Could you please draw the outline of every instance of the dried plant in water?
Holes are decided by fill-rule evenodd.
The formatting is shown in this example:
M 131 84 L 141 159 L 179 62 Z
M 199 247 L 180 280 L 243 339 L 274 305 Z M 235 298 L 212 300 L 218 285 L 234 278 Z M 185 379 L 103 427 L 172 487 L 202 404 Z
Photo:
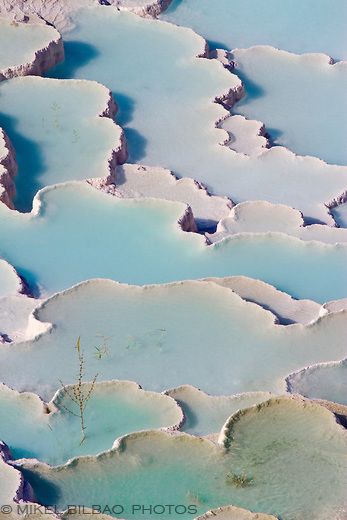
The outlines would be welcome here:
M 64 405 L 60 405 L 63 409 L 80 420 L 82 438 L 80 444 L 84 442 L 86 438 L 85 412 L 87 404 L 91 397 L 95 388 L 95 385 L 98 374 L 96 374 L 90 384 L 86 384 L 83 380 L 85 368 L 85 361 L 84 354 L 81 348 L 81 340 L 79 336 L 76 343 L 76 352 L 77 350 L 79 368 L 76 383 L 68 386 L 64 385 L 62 381 L 60 381 L 63 389 L 65 393 L 74 404 L 76 404 L 78 411 L 77 413 Z
M 226 483 L 234 486 L 238 488 L 244 488 L 249 486 L 253 484 L 254 483 L 254 479 L 245 474 L 229 473 L 226 476 Z

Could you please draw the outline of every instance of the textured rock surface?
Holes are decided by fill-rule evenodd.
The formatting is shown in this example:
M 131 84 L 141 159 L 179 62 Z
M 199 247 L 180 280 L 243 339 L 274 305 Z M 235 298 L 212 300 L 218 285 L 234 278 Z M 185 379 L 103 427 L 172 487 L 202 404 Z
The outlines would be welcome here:
M 117 378 L 138 381 L 144 388 L 159 391 L 189 383 L 212 394 L 226 395 L 243 392 L 258 391 L 282 392 L 286 390 L 285 379 L 288 374 L 312 364 L 341 359 L 346 356 L 345 336 L 347 327 L 346 311 L 326 315 L 309 325 L 296 324 L 284 327 L 276 324 L 274 315 L 255 304 L 246 302 L 229 289 L 210 282 L 186 282 L 164 285 L 143 287 L 122 285 L 106 280 L 95 280 L 81 284 L 46 301 L 35 312 L 30 325 L 30 332 L 38 335 L 27 342 L 2 346 L 0 350 L 0 379 L 11 388 L 34 391 L 47 400 L 51 399 L 61 378 L 67 384 L 74 383 L 76 362 L 74 348 L 77 336 L 81 335 L 88 364 L 85 378 L 89 379 L 99 372 L 99 381 Z M 99 343 L 95 335 L 99 330 L 110 339 L 108 345 L 110 355 L 96 359 L 94 345 Z M 329 351 L 325 348 L 329 341 Z
M 82 7 L 94 6 L 99 4 L 119 9 L 129 10 L 143 16 L 157 16 L 170 4 L 171 0 L 107 0 L 103 4 L 103 0 L 4 0 L 0 0 L 0 15 L 5 16 L 16 21 L 22 21 L 28 16 L 36 15 L 61 30 L 67 30 L 72 28 L 74 24 L 71 18 L 71 13 Z
M 26 287 L 23 281 L 18 274 L 14 268 L 9 263 L 2 259 L 0 259 L 0 298 L 15 295 L 19 293 L 23 293 L 26 291 Z
M 62 38 L 57 30 L 53 27 L 44 24 L 20 23 L 0 18 L 0 81 L 18 76 L 33 75 L 41 75 L 48 70 L 64 59 L 64 51 Z M 0 5 L 0 15 L 1 13 L 1 3 Z
M 4 341 L 9 342 L 13 341 L 16 342 L 23 341 L 28 338 L 28 331 L 27 331 L 30 315 L 34 308 L 40 304 L 43 300 L 29 297 L 24 294 L 13 294 L 0 298 L 0 336 L 2 336 Z
M 327 303 L 323 305 L 323 309 L 329 312 L 337 312 L 342 310 L 347 309 L 347 298 L 343 298 L 343 299 L 332 301 Z
M 212 396 L 190 385 L 183 386 L 169 390 L 166 393 L 178 402 L 182 408 L 185 416 L 185 420 L 180 430 L 194 435 L 205 436 L 209 436 L 209 438 L 215 438 L 215 434 L 219 433 L 223 425 L 228 417 L 237 411 L 257 404 L 267 400 L 272 396 L 267 392 L 252 392 L 227 396 Z
M 219 127 L 228 132 L 229 138 L 223 143 L 236 152 L 251 156 L 257 156 L 264 152 L 264 151 L 268 146 L 268 141 L 266 137 L 264 137 L 265 133 L 265 127 L 263 123 L 253 120 L 249 120 L 239 115 L 235 115 L 228 117 L 219 124 Z
M 288 390 L 294 393 L 299 393 L 311 399 L 321 399 L 326 400 L 344 405 L 347 405 L 347 359 L 337 362 L 324 363 L 310 366 L 292 374 L 287 377 L 287 384 Z
M 8 207 L 13 208 L 13 203 L 12 201 L 15 195 L 15 189 L 14 178 L 17 173 L 17 166 L 14 149 L 8 137 L 2 128 L 0 128 L 0 201 L 6 204 Z
M 250 233 L 254 234 L 259 233 L 277 232 L 287 234 L 305 241 L 310 241 L 314 240 L 329 244 L 343 243 L 347 242 L 347 229 L 318 224 L 305 225 L 303 217 L 299 211 L 284 205 L 274 204 L 264 201 L 252 201 L 238 204 L 232 208 L 229 216 L 223 219 L 218 223 L 216 233 L 207 235 L 208 240 L 212 243 L 218 242 L 229 236 L 235 235 L 241 233 Z
M 278 319 L 280 324 L 285 324 L 298 323 L 307 324 L 317 319 L 319 315 L 323 315 L 325 312 L 319 304 L 311 300 L 298 300 L 285 293 L 278 290 L 270 285 L 255 279 L 241 276 L 233 276 L 235 277 L 217 278 L 209 278 L 213 282 L 228 288 L 235 292 L 242 298 L 247 301 L 253 302 L 272 312 Z
M 232 206 L 232 202 L 225 197 L 211 196 L 208 193 L 200 184 L 193 180 L 188 178 L 178 179 L 169 171 L 161 168 L 147 167 L 139 165 L 126 164 L 117 167 L 115 173 L 116 195 L 127 198 L 160 198 L 168 200 L 174 200 L 183 202 L 189 205 L 200 228 L 207 228 L 213 226 L 222 218 L 228 214 Z
M 8 505 L 10 509 L 4 510 L 4 513 L 11 510 L 11 504 L 15 501 L 23 499 L 24 483 L 21 473 L 8 464 L 7 461 L 11 460 L 11 455 L 7 446 L 0 439 L 0 480 L 1 484 L 0 489 L 0 506 Z
M 200 517 L 196 520 L 212 520 L 210 519 L 219 520 L 276 520 L 274 516 L 270 516 L 265 514 L 257 513 L 253 513 L 244 509 L 239 508 L 231 506 L 220 508 L 210 511 Z

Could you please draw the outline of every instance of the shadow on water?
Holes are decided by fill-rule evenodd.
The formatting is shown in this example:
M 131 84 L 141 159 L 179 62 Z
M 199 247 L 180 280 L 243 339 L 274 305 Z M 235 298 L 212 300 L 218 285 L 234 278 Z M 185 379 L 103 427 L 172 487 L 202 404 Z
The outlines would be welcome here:
M 134 99 L 123 93 L 119 92 L 113 92 L 112 94 L 118 106 L 118 111 L 115 120 L 124 130 L 127 142 L 128 152 L 129 153 L 128 162 L 137 162 L 144 158 L 146 154 L 146 149 L 147 139 L 134 128 L 128 127 L 126 126 L 132 121 L 134 112 L 136 107 L 136 103 Z
M 119 92 L 112 92 L 113 96 L 116 101 L 118 108 L 117 116 L 116 118 L 118 123 L 123 127 L 130 123 L 133 117 L 134 112 L 135 108 L 135 101 L 127 95 Z
M 18 174 L 15 179 L 16 195 L 14 202 L 16 209 L 22 212 L 30 212 L 32 208 L 32 202 L 35 195 L 44 185 L 40 182 L 40 178 L 46 167 L 45 161 L 38 144 L 17 131 L 18 119 L 0 112 L 0 125 L 8 135 L 15 149 L 18 166 Z M 97 57 L 100 53 L 94 46 L 81 42 L 65 42 L 65 62 L 53 68 L 47 76 L 60 79 L 68 79 L 78 76 L 78 69 Z M 135 162 L 142 159 L 145 155 L 146 139 L 134 128 L 125 128 L 129 151 L 129 156 Z M 114 96 L 117 102 L 119 109 L 116 120 L 123 127 L 132 120 L 135 104 L 133 100 L 124 94 L 115 93 Z
M 20 467 L 18 467 L 22 474 L 26 482 L 28 482 L 32 487 L 34 491 L 36 498 L 41 505 L 48 506 L 57 504 L 61 495 L 61 493 L 56 485 L 46 479 L 43 474 L 38 475 L 28 469 L 24 469 Z
M 19 265 L 15 265 L 15 268 L 23 283 L 25 288 L 25 292 L 29 297 L 38 298 L 42 297 L 41 290 L 39 285 L 37 281 L 37 276 L 33 273 L 25 268 L 23 268 Z
M 246 104 L 248 99 L 257 99 L 265 95 L 265 90 L 260 86 L 248 77 L 245 73 L 238 69 L 236 61 L 235 68 L 231 72 L 239 77 L 243 84 L 245 89 L 246 95 L 239 103 L 237 103 L 236 107 L 239 105 Z M 231 59 L 233 59 L 233 55 L 231 53 Z
M 64 43 L 65 53 L 65 61 L 49 71 L 47 77 L 51 77 L 60 79 L 83 78 L 83 74 L 79 75 L 79 69 L 96 59 L 100 56 L 100 51 L 94 46 L 86 42 L 74 41 L 68 41 Z M 127 140 L 129 156 L 129 160 L 136 162 L 142 159 L 145 155 L 146 144 L 147 140 L 134 128 L 128 128 L 125 126 L 132 121 L 135 108 L 135 101 L 124 93 L 113 92 L 113 96 L 118 106 L 118 112 L 116 118 L 116 122 L 124 128 L 125 134 Z M 105 87 L 110 87 L 106 83 Z M 84 78 L 87 79 L 95 79 L 93 78 Z
M 4 113 L 0 113 L 0 127 L 4 128 L 12 143 L 15 149 L 18 166 L 18 174 L 15 179 L 16 191 L 16 196 L 14 202 L 16 209 L 22 212 L 30 212 L 32 208 L 32 202 L 34 197 L 38 190 L 44 187 L 39 180 L 46 167 L 40 148 L 35 142 L 20 134 L 16 129 L 18 120 Z M 62 78 L 72 77 L 76 69 L 98 56 L 97 49 L 88 44 L 77 42 L 65 42 L 66 57 L 65 62 L 51 69 L 47 77 Z
M 221 41 L 208 40 L 207 42 L 210 50 L 222 49 L 230 51 L 229 46 L 224 43 L 220 42 Z
M 185 0 L 171 0 L 170 4 L 169 5 L 165 11 L 164 9 L 164 13 L 172 13 L 181 5 L 182 5 Z
M 283 131 L 279 130 L 280 129 L 270 128 L 266 127 L 266 131 L 268 139 L 269 139 L 269 143 L 271 147 L 277 146 L 281 146 L 280 141 L 280 140 L 283 135 Z
M 127 142 L 129 156 L 127 162 L 137 162 L 144 158 L 146 154 L 145 153 L 147 140 L 134 128 L 125 127 L 124 129 Z
M 16 196 L 14 202 L 16 209 L 22 212 L 30 212 L 32 208 L 32 202 L 35 195 L 39 189 L 43 187 L 39 181 L 40 175 L 44 171 L 45 167 L 44 161 L 39 146 L 35 142 L 20 134 L 16 128 L 18 123 L 17 119 L 0 112 L 0 125 L 5 131 L 9 137 L 15 149 L 18 168 L 18 173 L 15 179 L 16 191 Z
M 88 64 L 99 56 L 100 56 L 99 50 L 94 46 L 88 43 L 79 41 L 64 41 L 65 58 L 64 61 L 53 68 L 45 75 L 49 77 L 61 79 L 78 78 L 78 69 Z
M 244 86 L 246 95 L 233 107 L 232 112 L 234 114 L 242 114 L 242 110 L 241 107 L 246 105 L 251 100 L 260 98 L 265 95 L 265 90 L 257 84 L 252 80 L 248 78 L 249 77 L 238 69 L 236 63 L 236 67 L 231 71 L 234 73 L 240 78 Z M 266 125 L 266 136 L 269 142 L 269 147 L 281 146 L 281 138 L 284 132 L 279 129 L 273 128 L 268 128 Z
M 198 417 L 195 413 L 193 409 L 185 403 L 183 403 L 179 400 L 177 400 L 178 404 L 181 406 L 184 411 L 185 421 L 184 419 L 183 431 L 188 431 L 186 430 L 192 429 L 196 427 L 198 423 Z

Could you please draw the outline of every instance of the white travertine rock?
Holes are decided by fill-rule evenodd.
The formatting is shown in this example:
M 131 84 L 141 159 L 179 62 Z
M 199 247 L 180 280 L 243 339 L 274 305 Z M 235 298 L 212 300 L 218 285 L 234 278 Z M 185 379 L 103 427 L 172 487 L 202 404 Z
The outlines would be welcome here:
M 255 157 L 260 155 L 268 145 L 268 141 L 265 135 L 265 127 L 262 122 L 254 120 L 249 120 L 242 116 L 238 115 L 232 115 L 224 119 L 218 126 L 228 132 L 230 138 L 223 143 L 236 152 Z
M 236 507 L 230 506 L 227 506 L 209 511 L 205 514 L 199 517 L 195 520 L 209 520 L 213 519 L 218 520 L 276 520 L 275 516 L 259 513 L 254 513 L 250 511 Z
M 185 416 L 185 420 L 180 429 L 185 432 L 193 435 L 206 436 L 211 440 L 215 440 L 227 418 L 238 410 L 248 408 L 252 406 L 268 400 L 273 395 L 269 392 L 250 392 L 225 396 L 210 395 L 191 385 L 182 385 L 182 386 L 167 390 L 165 393 L 177 401 L 181 407 Z
M 30 338 L 32 336 L 30 333 L 28 328 L 30 316 L 35 307 L 41 304 L 43 300 L 30 297 L 23 294 L 13 294 L 0 298 L 0 334 L 5 342 L 14 342 L 23 341 Z
M 227 197 L 210 196 L 205 188 L 192 179 L 186 178 L 178 179 L 169 171 L 162 168 L 148 167 L 134 164 L 126 164 L 117 167 L 115 171 L 116 195 L 127 198 L 141 198 L 145 197 L 154 198 L 159 198 L 183 202 L 187 204 L 191 207 L 194 217 L 201 225 L 201 227 L 208 227 L 216 223 L 224 216 L 228 215 L 232 207 L 232 203 Z
M 319 304 L 311 300 L 296 300 L 289 295 L 262 281 L 243 276 L 233 276 L 222 278 L 210 278 L 206 279 L 225 287 L 229 288 L 243 299 L 247 301 L 255 303 L 272 312 L 278 319 L 280 324 L 300 323 L 306 325 L 314 321 L 321 315 L 326 313 Z
M 76 510 L 72 507 L 71 507 L 60 516 L 61 520 L 86 520 L 87 516 L 85 515 L 93 515 L 97 514 L 97 519 L 100 520 L 123 520 L 118 517 L 110 516 L 106 514 L 100 513 L 95 513 L 92 509 L 84 507 L 81 511 Z
M 300 421 L 300 415 L 304 412 L 307 416 L 307 426 L 310 420 L 310 415 L 314 418 L 315 414 L 316 429 L 320 424 L 326 427 L 330 424 L 330 428 L 337 430 L 341 428 L 336 422 L 333 412 L 326 405 L 305 398 L 300 395 L 290 395 L 286 395 L 274 396 L 267 400 L 248 408 L 239 410 L 228 418 L 222 428 L 218 439 L 218 443 L 226 448 L 226 450 L 233 449 L 238 437 L 242 436 L 240 429 L 247 429 L 247 425 L 255 419 L 258 424 L 258 431 L 261 432 L 261 428 L 265 423 L 269 425 L 270 430 L 273 429 L 272 436 L 277 429 L 280 429 L 284 422 L 293 414 L 293 418 L 297 417 Z M 285 433 L 290 438 L 293 433 L 303 435 L 301 431 L 302 426 L 306 427 L 306 421 L 301 424 L 294 421 L 288 428 Z M 315 429 L 316 431 L 312 430 L 312 435 L 324 435 L 324 430 Z M 258 440 L 266 445 L 267 439 L 264 431 L 262 433 L 263 439 L 259 436 Z M 342 432 L 346 443 L 347 439 L 346 432 L 342 428 Z M 244 434 L 248 436 L 252 433 L 249 431 Z M 274 417 L 270 418 L 273 413 Z
M 279 393 L 286 390 L 285 379 L 287 375 L 306 366 L 346 357 L 346 346 L 343 339 L 346 331 L 346 312 L 327 314 L 310 325 L 294 324 L 288 327 L 278 326 L 272 313 L 253 303 L 246 302 L 228 288 L 206 281 L 186 282 L 157 286 L 136 287 L 99 279 L 85 282 L 47 300 L 33 312 L 31 333 L 38 336 L 23 343 L 3 346 L 0 350 L 0 380 L 13 389 L 34 391 L 47 400 L 51 399 L 61 378 L 66 384 L 75 382 L 75 353 L 72 347 L 80 334 L 88 360 L 88 378 L 98 373 L 103 381 L 118 378 L 136 380 L 148 389 L 164 391 L 169 387 L 174 388 L 188 382 L 212 394 L 227 395 L 260 390 Z M 109 338 L 111 357 L 96 358 L 92 339 L 98 329 Z
M 193 518 L 196 520 L 208 520 L 212 519 L 221 520 L 276 520 L 275 517 L 260 513 L 255 513 L 236 507 L 230 506 L 227 506 L 212 510 L 201 516 Z M 82 513 L 76 513 L 73 511 L 67 512 L 62 515 L 62 520 L 86 520 L 86 515 Z M 98 520 L 110 520 L 116 518 L 101 513 L 97 515 Z M 91 509 L 84 508 L 85 514 L 93 514 Z M 118 520 L 122 520 L 117 517 Z
M 323 399 L 314 399 L 314 402 L 326 408 L 335 415 L 339 423 L 343 425 L 346 429 L 347 425 L 347 405 L 346 405 Z
M 331 301 L 326 303 L 323 305 L 323 309 L 329 312 L 338 312 L 342 310 L 347 309 L 347 298 L 343 298 L 343 299 Z
M 13 295 L 26 292 L 26 288 L 25 284 L 16 271 L 13 266 L 6 261 L 0 258 L 0 298 L 6 297 L 10 295 Z
M 265 201 L 250 201 L 240 203 L 233 207 L 228 217 L 219 222 L 215 234 L 208 235 L 210 242 L 216 242 L 227 236 L 244 232 L 261 233 L 269 231 L 276 232 L 290 232 L 294 229 L 303 225 L 304 221 L 301 213 L 288 206 L 280 204 L 275 204 Z
M 6 204 L 8 207 L 13 208 L 13 204 L 12 201 L 15 195 L 15 185 L 13 180 L 17 172 L 17 166 L 14 149 L 8 137 L 2 128 L 0 128 L 0 201 Z
M 25 282 L 11 265 L 0 258 L 0 344 L 27 339 L 32 336 L 26 334 L 27 329 L 29 322 L 29 317 L 34 308 L 40 304 L 41 300 L 35 299 L 28 296 L 28 289 Z
M 285 293 L 262 281 L 242 276 L 233 276 L 224 278 L 210 278 L 206 279 L 224 287 L 229 288 L 243 299 L 257 304 L 270 311 L 277 317 L 280 324 L 285 325 L 295 323 L 308 324 L 327 312 L 336 312 L 347 307 L 347 301 L 339 300 L 322 305 L 310 300 L 297 300 Z M 15 342 L 28 340 L 38 334 L 45 332 L 48 328 L 45 324 L 33 318 L 33 310 L 40 305 L 44 300 L 14 293 L 0 298 L 0 333 L 6 342 Z
M 94 49 L 94 58 L 79 68 L 78 55 L 70 55 L 71 61 L 59 70 L 63 75 L 89 78 L 93 77 L 106 84 L 115 92 L 125 92 L 131 103 L 120 100 L 124 126 L 131 122 L 129 134 L 129 147 L 131 160 L 136 162 L 141 156 L 141 162 L 149 165 L 166 167 L 181 177 L 191 177 L 206 185 L 211 193 L 230 197 L 235 202 L 263 199 L 299 208 L 306 216 L 314 221 L 334 223 L 327 206 L 346 196 L 347 168 L 328 165 L 314 157 L 300 157 L 281 147 L 266 149 L 256 158 L 237 153 L 219 144 L 229 138 L 226 131 L 216 127 L 229 113 L 224 107 L 229 107 L 241 97 L 244 90 L 240 79 L 228 71 L 216 60 L 206 59 L 207 53 L 206 42 L 189 29 L 142 18 L 109 7 L 80 10 L 76 17 L 77 29 L 65 35 L 66 41 L 87 44 Z M 127 53 L 122 52 L 122 37 L 130 37 Z M 156 96 L 147 86 L 152 83 L 159 86 Z M 145 137 L 146 146 L 138 147 L 138 136 Z M 153 60 L 143 60 L 143 55 L 152 56 Z M 105 34 L 99 29 L 107 26 Z M 128 75 L 131 62 L 132 76 Z M 111 58 L 110 47 L 114 50 Z
M 250 233 L 254 234 L 259 233 L 275 232 L 284 233 L 295 237 L 305 241 L 318 241 L 330 244 L 334 244 L 347 242 L 347 229 L 335 227 L 323 224 L 313 224 L 305 226 L 303 217 L 300 211 L 284 205 L 271 203 L 266 201 L 249 201 L 238 204 L 232 208 L 229 216 L 223 219 L 218 223 L 216 233 L 206 235 L 211 244 L 222 240 L 226 237 L 242 233 Z
M 265 126 L 261 121 L 251 119 L 247 119 L 243 116 L 230 114 L 221 120 L 216 126 L 226 131 L 229 137 L 220 144 L 227 146 L 231 149 L 239 153 L 255 157 L 259 156 L 269 145 L 268 140 L 265 136 L 266 131 Z M 214 49 L 209 52 L 209 58 L 217 60 L 226 68 L 232 71 L 234 65 L 229 52 L 223 49 Z
M 129 10 L 141 16 L 149 16 L 156 17 L 168 7 L 172 0 L 0 0 L 0 16 L 7 17 L 15 21 L 26 21 L 27 17 L 31 17 L 35 14 L 39 18 L 55 26 L 59 30 L 68 30 L 74 26 L 69 14 L 82 7 L 94 6 L 98 4 L 107 6 L 111 6 L 120 10 Z
M 347 405 L 347 358 L 340 361 L 334 362 L 321 363 L 309 366 L 301 370 L 291 373 L 286 379 L 287 388 L 289 392 L 302 394 L 302 395 L 311 399 L 317 399 L 332 403 L 336 403 L 343 405 L 341 410 L 332 410 L 336 414 L 346 415 Z
M 40 23 L 19 23 L 14 20 L 11 22 L 5 18 L 0 18 L 0 81 L 18 76 L 31 75 L 41 75 L 49 69 L 64 59 L 64 53 L 63 42 L 60 34 L 54 27 Z M 0 16 L 1 14 L 1 3 L 0 5 Z
M 156 17 L 164 11 L 171 4 L 172 0 L 109 0 L 109 3 L 119 8 L 131 11 L 142 16 L 149 16 Z
M 11 459 L 11 455 L 7 445 L 0 440 L 0 506 L 7 506 L 11 508 L 11 504 L 15 501 L 23 499 L 24 483 L 21 473 L 6 462 Z M 6 511 L 11 511 L 11 509 L 6 510 L 1 509 L 1 513 L 6 514 Z

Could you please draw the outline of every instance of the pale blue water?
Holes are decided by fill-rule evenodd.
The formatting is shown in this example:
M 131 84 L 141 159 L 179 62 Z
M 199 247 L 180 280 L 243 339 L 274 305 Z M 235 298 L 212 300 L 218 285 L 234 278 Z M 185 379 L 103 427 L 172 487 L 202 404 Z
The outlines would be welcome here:
M 335 60 L 347 59 L 347 38 L 346 34 L 347 14 L 347 3 L 343 0 L 280 0 L 268 0 L 264 2 L 252 0 L 173 0 L 168 10 L 160 18 L 181 25 L 191 27 L 210 41 L 214 46 L 228 49 L 249 47 L 255 45 L 270 45 L 281 49 L 300 54 L 310 52 L 320 52 L 329 54 Z
M 347 164 L 346 142 L 347 138 L 347 123 L 345 115 L 347 111 L 347 63 L 330 64 L 327 57 L 314 55 L 306 56 L 296 56 L 267 47 L 260 47 L 244 50 L 235 50 L 232 55 L 236 64 L 235 71 L 244 81 L 247 95 L 235 106 L 233 111 L 250 119 L 262 120 L 274 143 L 284 146 L 298 154 L 316 156 L 332 164 Z
M 112 148 L 118 147 L 121 130 L 108 119 L 98 116 L 106 109 L 109 96 L 107 89 L 95 83 L 72 81 L 59 81 L 37 77 L 25 77 L 10 80 L 0 83 L 0 124 L 6 132 L 15 148 L 19 171 L 15 179 L 17 194 L 14 202 L 17 209 L 30 212 L 33 197 L 40 188 L 59 182 L 90 177 L 106 176 L 108 172 L 108 160 L 111 156 Z
M 325 167 L 318 161 L 303 160 L 281 150 L 272 150 L 257 158 L 248 158 L 218 144 L 227 138 L 226 132 L 215 128 L 215 122 L 226 113 L 222 108 L 212 102 L 215 97 L 219 96 L 238 84 L 238 80 L 217 62 L 194 58 L 204 50 L 203 42 L 190 31 L 153 20 L 145 20 L 128 13 L 118 13 L 114 9 L 101 8 L 79 11 L 76 17 L 77 28 L 65 35 L 66 62 L 51 73 L 57 77 L 97 79 L 111 89 L 120 108 L 117 120 L 124 127 L 128 141 L 131 161 L 151 165 L 167 167 L 180 176 L 194 178 L 206 184 L 213 193 L 230 196 L 235 202 L 261 199 L 287 204 L 302 210 L 307 217 L 325 222 L 331 221 L 324 203 L 345 192 L 347 184 L 347 168 Z
M 49 301 L 39 314 L 40 321 L 54 323 L 54 329 L 32 341 L 4 346 L 0 349 L 0 380 L 12 388 L 34 391 L 48 401 L 60 385 L 60 380 L 67 384 L 75 381 L 77 366 L 74 346 L 79 335 L 85 352 L 85 380 L 91 380 L 97 372 L 100 381 L 116 379 L 136 381 L 146 389 L 160 391 L 186 384 L 191 384 L 211 394 L 224 395 L 252 391 L 284 392 L 286 375 L 308 365 L 346 357 L 345 335 L 347 326 L 345 313 L 332 314 L 311 326 L 295 325 L 288 327 L 274 325 L 274 316 L 256 305 L 246 303 L 228 289 L 209 282 L 197 282 L 148 288 L 121 286 L 104 281 L 85 284 Z M 99 334 L 108 338 L 109 355 L 98 360 L 95 356 L 95 345 L 100 344 Z
M 86 438 L 81 445 L 81 431 L 79 418 L 68 412 L 78 413 L 77 406 L 63 392 L 55 401 L 58 411 L 48 415 L 44 410 L 43 403 L 33 394 L 19 394 L 0 386 L 0 438 L 10 447 L 13 459 L 26 458 L 35 458 L 53 465 L 64 464 L 67 460 L 80 455 L 95 454 L 111 448 L 114 442 L 118 437 L 135 431 L 173 426 L 177 425 L 181 419 L 181 412 L 173 400 L 166 396 L 138 390 L 136 383 L 115 383 L 97 384 L 85 409 Z M 82 392 L 87 395 L 90 385 Z
M 233 58 L 236 64 L 235 72 L 244 82 L 247 95 L 234 109 L 235 113 L 264 122 L 273 142 L 286 147 L 299 154 L 316 156 L 332 164 L 346 164 L 347 158 L 345 143 L 347 138 L 347 127 L 344 115 L 347 109 L 347 67 L 340 65 L 334 68 L 317 64 L 315 58 L 301 58 L 271 51 L 250 50 L 245 53 L 235 52 Z M 347 38 L 345 28 L 347 21 L 347 4 L 342 0 L 331 1 L 327 0 L 282 0 L 279 6 L 276 0 L 261 2 L 253 0 L 174 0 L 161 19 L 192 28 L 210 41 L 211 45 L 231 50 L 267 44 L 277 48 L 296 53 L 319 52 L 332 56 L 335 60 L 346 59 Z M 327 96 L 327 92 L 335 93 Z
M 163 283 L 176 280 L 201 278 L 211 276 L 244 275 L 263 280 L 298 298 L 307 298 L 322 302 L 344 297 L 347 272 L 347 246 L 333 246 L 316 243 L 305 243 L 285 235 L 276 234 L 236 237 L 211 247 L 206 246 L 201 235 L 179 231 L 177 221 L 185 210 L 184 204 L 153 200 L 125 200 L 107 195 L 91 187 L 86 183 L 75 183 L 48 190 L 42 196 L 42 210 L 39 216 L 18 214 L 4 206 L 0 207 L 0 255 L 10 262 L 27 281 L 31 289 L 42 294 L 52 294 L 83 280 L 99 277 L 135 284 Z
M 15 388 L 32 390 L 49 400 L 62 382 L 73 383 L 78 369 L 73 345 L 80 334 L 86 355 L 86 379 L 132 379 L 157 392 L 189 382 L 215 395 L 256 390 L 283 392 L 287 374 L 308 365 L 346 357 L 346 312 L 328 315 L 308 327 L 275 325 L 273 316 L 257 306 L 246 303 L 229 290 L 210 283 L 189 283 L 166 287 L 127 287 L 100 281 L 86 284 L 49 301 L 38 313 L 40 320 L 54 323 L 51 331 L 21 344 L 3 345 L 0 351 L 0 379 Z M 67 61 L 52 74 L 58 77 L 98 80 L 113 90 L 120 107 L 119 122 L 126 127 L 132 161 L 170 167 L 176 174 L 204 181 L 213 192 L 228 195 L 235 201 L 260 199 L 285 203 L 303 211 L 307 219 L 332 223 L 326 204 L 343 193 L 347 184 L 347 168 L 325 166 L 320 161 L 296 156 L 280 148 L 264 152 L 261 157 L 248 158 L 218 145 L 227 135 L 214 124 L 226 112 L 212 100 L 238 84 L 238 79 L 216 62 L 195 58 L 203 49 L 203 41 L 192 32 L 102 7 L 79 12 L 75 29 L 66 35 Z M 325 520 L 345 514 L 347 477 L 346 436 L 326 409 L 278 401 L 275 406 L 258 407 L 241 418 L 233 428 L 233 442 L 229 453 L 199 439 L 151 433 L 131 437 L 120 451 L 55 470 L 38 465 L 37 472 L 26 472 L 41 502 L 65 508 L 68 503 L 124 503 L 124 518 L 144 518 L 129 511 L 133 502 L 197 504 L 199 512 L 228 503 L 277 515 L 288 520 Z M 44 191 L 40 215 L 21 215 L 0 204 L 0 254 L 15 266 L 36 295 L 49 295 L 88 278 L 102 277 L 140 285 L 203 277 L 242 274 L 263 280 L 299 298 L 310 298 L 320 302 L 345 297 L 347 247 L 302 242 L 280 234 L 249 235 L 230 239 L 214 247 L 206 247 L 203 237 L 179 231 L 177 221 L 186 207 L 163 201 L 117 200 L 79 182 Z M 109 120 L 97 117 L 106 107 L 108 91 L 95 83 L 25 78 L 0 83 L 0 121 L 16 148 L 19 170 L 16 207 L 28 212 L 37 189 L 68 180 L 105 176 L 112 149 L 119 144 L 120 130 Z M 276 144 L 283 144 L 302 154 L 310 153 L 334 162 L 344 163 L 344 66 L 295 62 L 252 53 L 247 61 L 240 52 L 235 56 L 249 96 L 235 109 L 265 122 Z M 166 397 L 95 392 L 87 410 L 87 440 L 81 446 L 78 420 L 66 411 L 48 417 L 35 397 L 14 397 L 0 396 L 0 438 L 9 443 L 15 457 L 37 457 L 53 464 L 64 463 L 69 457 L 96 453 L 109 448 L 115 437 L 137 429 L 157 428 L 178 422 L 177 409 Z M 177 9 L 193 6 L 193 21 L 184 22 L 228 41 L 253 39 L 299 52 L 323 50 L 338 58 L 342 55 L 346 9 L 342 3 L 282 1 L 282 10 L 270 0 L 266 5 L 223 1 L 194 3 L 187 0 L 176 4 Z M 257 403 L 263 398 L 245 396 L 241 399 L 186 399 L 186 431 L 200 435 L 215 431 L 236 407 Z M 300 392 L 344 402 L 344 369 L 325 372 L 325 376 L 302 381 Z M 19 284 L 8 266 L 0 271 L 0 296 L 15 292 Z M 250 475 L 255 482 L 241 489 L 227 482 L 229 471 Z M 108 337 L 107 353 L 99 359 L 95 354 L 100 335 Z M 344 223 L 344 209 L 336 210 Z M 173 518 L 166 511 L 160 518 Z
M 133 510 L 133 505 L 140 504 L 144 506 L 163 504 L 183 505 L 174 516 L 186 519 L 197 515 L 187 513 L 187 505 L 195 505 L 199 514 L 217 506 L 231 504 L 256 511 L 270 513 L 287 520 L 322 520 L 336 518 L 346 504 L 345 489 L 347 482 L 346 436 L 341 426 L 337 425 L 332 414 L 323 408 L 279 400 L 264 408 L 251 410 L 235 424 L 233 432 L 234 439 L 228 452 L 208 442 L 186 436 L 170 437 L 163 434 L 151 433 L 129 437 L 121 450 L 102 456 L 97 459 L 84 460 L 65 468 L 51 469 L 39 466 L 23 471 L 34 489 L 40 502 L 46 504 L 56 504 L 61 509 L 76 502 L 90 507 L 94 504 L 107 505 L 121 504 L 124 509 L 123 518 L 139 519 L 152 516 L 149 511 Z M 237 487 L 228 481 L 228 474 L 246 475 L 254 481 L 246 487 Z M 168 508 L 161 509 L 160 517 L 166 520 L 173 517 Z

